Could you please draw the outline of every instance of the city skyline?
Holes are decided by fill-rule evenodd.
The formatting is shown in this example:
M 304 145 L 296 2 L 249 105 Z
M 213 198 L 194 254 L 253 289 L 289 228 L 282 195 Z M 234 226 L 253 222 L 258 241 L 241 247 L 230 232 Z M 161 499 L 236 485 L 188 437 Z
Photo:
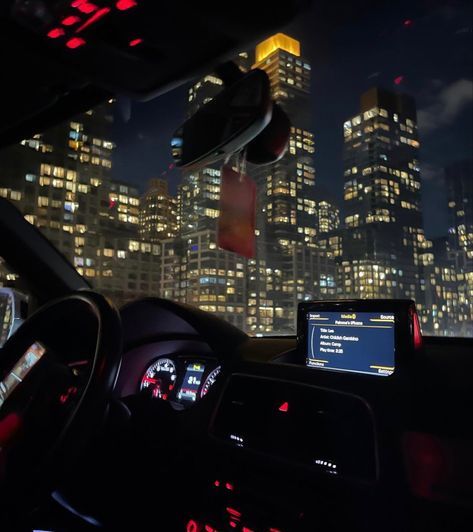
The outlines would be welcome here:
M 310 117 L 313 130 L 317 138 L 315 163 L 316 173 L 316 185 L 342 206 L 343 168 L 342 158 L 343 136 L 338 125 L 357 111 L 359 94 L 375 85 L 415 96 L 423 122 L 427 124 L 427 136 L 421 131 L 423 138 L 420 155 L 422 178 L 425 183 L 422 200 L 426 221 L 426 233 L 428 237 L 442 236 L 447 228 L 447 211 L 442 200 L 446 190 L 443 181 L 443 168 L 449 163 L 468 156 L 472 137 L 472 107 L 468 99 L 468 90 L 473 91 L 470 71 L 472 30 L 456 32 L 465 28 L 470 7 L 461 3 L 450 14 L 443 2 L 436 2 L 429 17 L 416 3 L 404 3 L 405 18 L 399 18 L 399 7 L 381 11 L 370 18 L 332 28 L 319 28 L 309 12 L 304 19 L 291 25 L 284 31 L 301 41 L 304 52 L 312 66 L 311 102 L 313 110 Z M 175 91 L 164 95 L 155 101 L 133 105 L 132 117 L 129 123 L 121 123 L 118 113 L 114 132 L 118 146 L 115 156 L 117 177 L 142 185 L 150 178 L 160 176 L 172 162 L 170 155 L 169 143 L 172 133 L 183 120 L 186 112 L 187 87 L 181 87 Z M 444 116 L 442 102 L 457 102 L 458 111 L 448 123 L 432 124 L 432 114 Z M 181 178 L 178 170 L 167 173 L 171 190 L 176 191 Z M 397 85 L 395 81 L 400 75 L 402 79 Z
M 220 205 L 220 163 L 183 173 L 176 197 L 169 194 L 167 180 L 153 178 L 144 192 L 126 180 L 117 180 L 112 162 L 117 146 L 110 138 L 112 101 L 0 152 L 0 194 L 16 203 L 30 222 L 40 227 L 93 285 L 121 303 L 140 296 L 160 296 L 200 307 L 253 334 L 293 333 L 298 301 L 339 297 L 409 297 L 417 300 L 423 326 L 430 332 L 438 330 L 446 334 L 471 332 L 473 287 L 473 224 L 471 220 L 471 187 L 465 186 L 472 165 L 451 168 L 449 209 L 453 234 L 437 239 L 424 238 L 418 156 L 422 139 L 418 133 L 416 104 L 412 97 L 375 88 L 357 95 L 362 104 L 338 125 L 344 136 L 344 205 L 337 205 L 315 188 L 314 160 L 318 139 L 311 130 L 311 66 L 305 57 L 302 43 L 281 32 L 256 45 L 255 64 L 246 53 L 239 55 L 240 69 L 248 69 L 252 64 L 268 72 L 272 98 L 286 111 L 292 122 L 287 153 L 275 165 L 247 168 L 257 185 L 256 257 L 247 259 L 218 247 L 217 227 Z M 189 116 L 223 88 L 220 79 L 209 73 L 190 86 L 185 96 Z

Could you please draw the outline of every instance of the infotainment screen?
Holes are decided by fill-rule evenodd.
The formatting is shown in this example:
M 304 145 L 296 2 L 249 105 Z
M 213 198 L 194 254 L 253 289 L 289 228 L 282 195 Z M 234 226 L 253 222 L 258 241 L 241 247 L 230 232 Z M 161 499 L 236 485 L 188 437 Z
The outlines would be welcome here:
M 304 315 L 307 321 L 306 348 L 306 364 L 310 367 L 337 371 L 361 373 L 382 376 L 389 376 L 395 371 L 395 313 L 384 312 L 332 311 L 315 311 L 311 310 Z

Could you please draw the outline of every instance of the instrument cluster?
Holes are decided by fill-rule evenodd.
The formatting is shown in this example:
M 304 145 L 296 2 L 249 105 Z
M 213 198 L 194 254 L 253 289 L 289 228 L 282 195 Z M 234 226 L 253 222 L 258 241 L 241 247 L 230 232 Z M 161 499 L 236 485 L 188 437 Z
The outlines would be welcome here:
M 215 361 L 198 358 L 166 355 L 158 358 L 145 368 L 139 383 L 139 392 L 157 400 L 170 401 L 174 406 L 187 407 L 204 397 L 217 380 L 221 370 L 221 365 L 215 365 Z

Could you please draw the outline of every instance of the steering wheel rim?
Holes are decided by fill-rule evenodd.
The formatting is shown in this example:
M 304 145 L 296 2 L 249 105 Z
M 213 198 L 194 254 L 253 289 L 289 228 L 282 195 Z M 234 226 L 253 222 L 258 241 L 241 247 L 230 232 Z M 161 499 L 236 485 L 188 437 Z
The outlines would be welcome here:
M 55 300 L 41 307 L 25 321 L 5 344 L 0 352 L 0 382 L 4 400 L 0 402 L 0 524 L 5 517 L 9 523 L 19 515 L 23 518 L 43 497 L 49 493 L 101 425 L 105 417 L 120 367 L 122 347 L 121 320 L 118 311 L 103 295 L 90 291 L 79 291 Z M 46 350 L 22 376 L 12 389 L 4 385 L 21 363 L 28 359 L 35 343 Z M 87 345 L 87 358 L 80 362 L 83 367 L 80 372 L 70 364 L 68 350 L 74 352 L 75 347 L 70 342 Z M 37 445 L 25 440 L 32 434 L 48 440 Z M 48 427 L 52 427 L 50 442 L 42 432 L 42 422 Z M 29 449 L 38 447 L 38 457 L 30 457 Z M 18 417 L 12 426 L 12 413 Z M 20 475 L 28 476 L 21 480 Z M 85 331 L 80 330 L 83 323 Z

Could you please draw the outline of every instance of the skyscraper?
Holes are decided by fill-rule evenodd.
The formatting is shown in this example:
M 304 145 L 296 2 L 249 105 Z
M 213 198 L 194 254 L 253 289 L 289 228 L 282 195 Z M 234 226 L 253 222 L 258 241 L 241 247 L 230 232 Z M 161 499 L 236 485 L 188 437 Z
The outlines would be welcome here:
M 340 210 L 333 200 L 325 199 L 321 199 L 316 202 L 317 218 L 317 224 L 318 222 L 317 231 L 318 237 L 324 234 L 337 230 L 340 225 Z
M 126 183 L 113 181 L 111 174 L 114 144 L 110 139 L 112 119 L 111 102 L 80 115 L 31 138 L 0 151 L 0 196 L 5 197 L 18 207 L 28 221 L 38 227 L 94 286 L 121 303 L 128 299 L 150 294 L 159 288 L 159 277 L 160 249 L 148 242 L 140 242 L 138 237 L 139 193 L 136 188 Z
M 459 311 L 458 320 L 461 328 L 457 329 L 458 334 L 473 335 L 473 217 L 473 160 L 469 159 L 455 163 L 445 168 L 445 177 L 447 189 L 447 195 L 449 214 L 449 232 L 450 242 L 458 286 Z
M 161 280 L 163 295 L 197 306 L 203 310 L 210 311 L 243 329 L 246 328 L 247 304 L 247 260 L 234 253 L 220 249 L 217 245 L 217 222 L 219 214 L 221 162 L 183 173 L 182 182 L 178 188 L 179 238 L 164 241 L 161 267 L 163 276 Z M 194 83 L 188 90 L 188 117 L 217 95 L 223 87 L 223 81 L 214 74 L 208 74 Z M 247 52 L 243 52 L 236 57 L 236 62 L 242 70 L 246 70 L 249 61 Z
M 272 98 L 283 106 L 293 122 L 289 150 L 283 161 L 262 169 L 248 169 L 258 184 L 258 211 L 260 215 L 256 232 L 256 256 L 250 260 L 217 248 L 216 225 L 219 214 L 220 186 L 220 164 L 185 173 L 179 191 L 179 209 L 181 240 L 176 245 L 182 257 L 178 276 L 174 274 L 175 282 L 181 286 L 179 293 L 182 300 L 198 305 L 205 310 L 210 310 L 255 334 L 279 330 L 293 331 L 296 303 L 303 298 L 315 297 L 326 290 L 326 274 L 320 275 L 319 266 L 322 262 L 315 244 L 317 220 L 314 192 L 315 176 L 312 160 L 314 151 L 313 136 L 309 129 L 309 64 L 300 57 L 300 44 L 284 34 L 278 34 L 257 46 L 255 66 L 267 71 L 271 84 Z M 222 82 L 213 75 L 207 75 L 189 88 L 189 115 L 209 101 L 222 89 Z M 250 54 L 242 53 L 235 60 L 243 71 L 248 69 Z M 177 270 L 174 257 L 166 252 L 164 258 L 166 271 Z M 165 283 L 167 292 L 172 293 L 170 273 Z M 278 74 L 278 68 L 284 60 L 284 76 Z M 328 276 L 332 290 L 333 272 Z
M 362 94 L 360 113 L 344 123 L 344 205 L 343 258 L 341 265 L 341 289 L 344 294 L 360 297 L 413 298 L 421 301 L 423 296 L 423 282 L 419 255 L 427 244 L 423 229 L 421 207 L 421 186 L 418 157 L 419 147 L 415 101 L 408 96 L 374 88 Z
M 159 242 L 166 239 L 176 237 L 178 232 L 178 205 L 177 198 L 170 194 L 168 188 L 168 181 L 161 179 L 151 179 L 147 189 L 143 196 L 141 197 L 139 219 L 140 226 L 139 230 L 141 238 L 146 241 L 153 242 Z
M 315 172 L 313 159 L 315 151 L 314 135 L 311 130 L 310 82 L 311 68 L 307 60 L 302 57 L 300 41 L 279 32 L 257 45 L 255 67 L 264 70 L 269 76 L 272 99 L 284 109 L 291 122 L 289 145 L 287 152 L 283 158 L 273 165 L 252 169 L 258 188 L 258 220 L 257 259 L 264 259 L 269 281 L 268 285 L 267 300 L 272 301 L 274 318 L 273 329 L 284 332 L 293 332 L 295 328 L 295 312 L 298 302 L 305 299 L 323 298 L 335 294 L 335 269 L 333 261 L 325 251 L 317 246 L 316 240 L 319 224 L 317 212 L 317 199 L 315 189 Z
M 269 76 L 272 99 L 285 110 L 292 124 L 288 151 L 282 160 L 273 165 L 258 169 L 254 173 L 258 183 L 260 206 L 264 218 L 260 222 L 265 232 L 265 238 L 284 247 L 290 247 L 297 242 L 313 244 L 315 240 L 317 221 L 314 189 L 315 185 L 315 172 L 313 164 L 314 146 L 314 137 L 310 129 L 310 66 L 306 60 L 301 57 L 301 49 L 299 41 L 279 32 L 256 46 L 256 60 L 254 67 L 265 71 Z
M 206 229 L 215 230 L 219 211 L 220 189 L 220 169 L 223 163 L 217 163 L 197 170 L 184 172 L 178 193 L 180 228 L 182 235 Z M 198 80 L 189 88 L 188 95 L 187 115 L 192 116 L 198 109 L 212 100 L 223 88 L 223 81 L 214 74 L 209 74 Z M 248 70 L 250 66 L 249 53 L 242 52 L 233 60 L 243 72 Z
M 447 189 L 450 235 L 453 248 L 463 255 L 464 266 L 469 265 L 470 269 L 473 268 L 473 160 L 466 160 L 452 164 L 445 169 L 445 178 Z

